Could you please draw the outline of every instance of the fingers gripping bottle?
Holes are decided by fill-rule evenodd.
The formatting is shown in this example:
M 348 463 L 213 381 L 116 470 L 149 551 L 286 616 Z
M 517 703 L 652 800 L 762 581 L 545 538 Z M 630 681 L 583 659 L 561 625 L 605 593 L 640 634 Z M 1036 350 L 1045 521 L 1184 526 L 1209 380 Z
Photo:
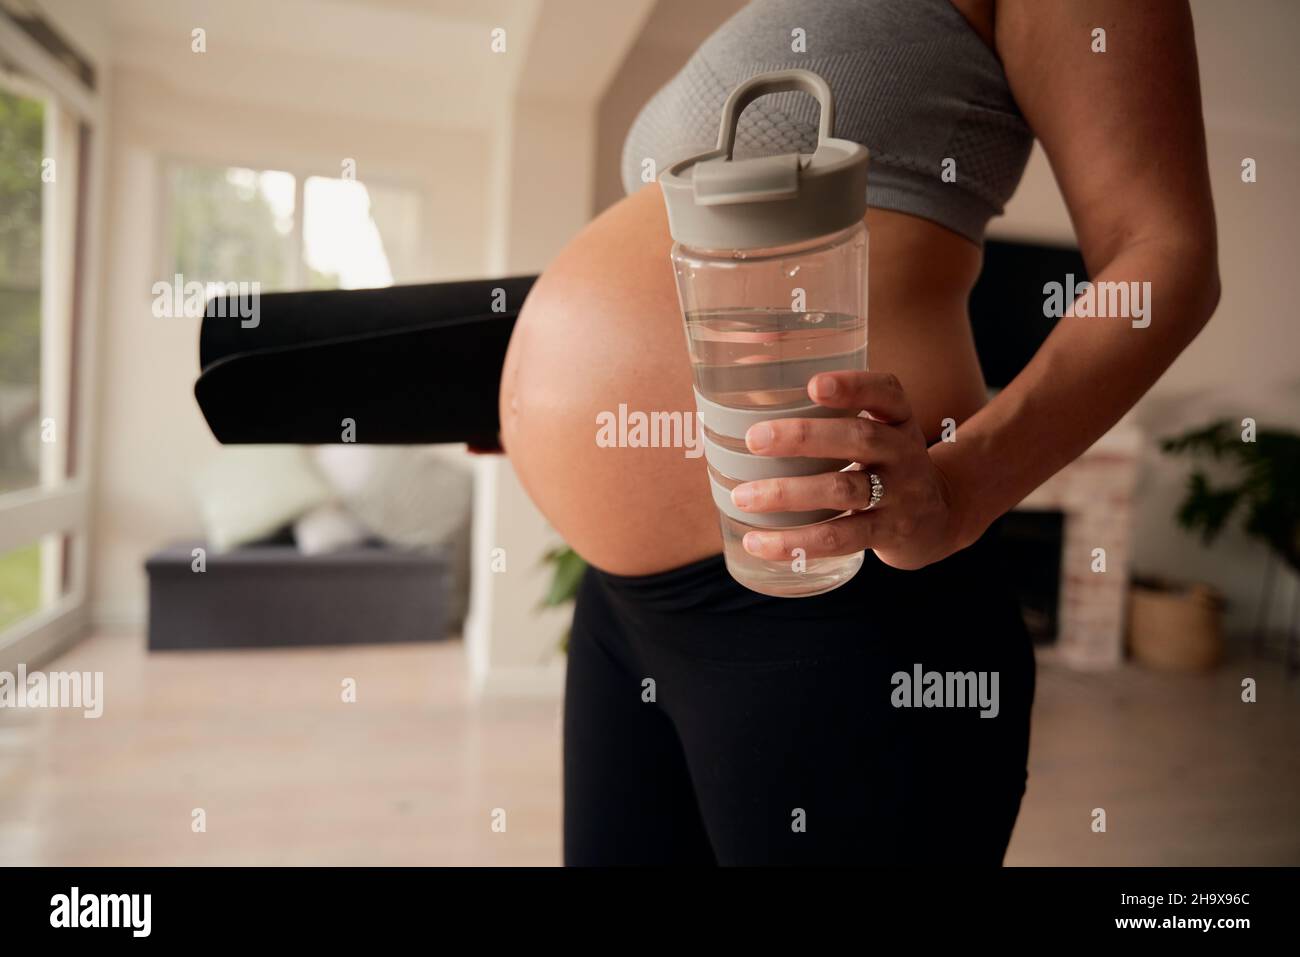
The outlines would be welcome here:
M 851 411 L 827 409 L 810 401 L 806 386 L 815 373 L 867 369 L 867 233 L 864 223 L 868 150 L 855 142 L 833 138 L 833 103 L 828 83 L 814 72 L 795 69 L 757 75 L 736 88 L 724 103 L 717 149 L 674 164 L 660 176 L 674 244 L 671 255 L 693 369 L 696 401 L 712 493 L 720 514 L 726 564 L 734 579 L 756 592 L 780 596 L 807 596 L 829 591 L 850 580 L 862 565 L 864 552 L 825 558 L 758 559 L 745 551 L 741 540 L 749 530 L 813 525 L 841 515 L 834 509 L 775 513 L 744 513 L 731 502 L 730 490 L 742 482 L 775 477 L 808 475 L 840 470 L 851 463 L 833 459 L 759 456 L 748 452 L 744 437 L 750 425 L 773 419 L 854 415 Z M 733 157 L 737 121 L 746 106 L 761 96 L 798 89 L 816 97 L 820 108 L 818 142 L 812 154 L 790 153 L 739 159 Z

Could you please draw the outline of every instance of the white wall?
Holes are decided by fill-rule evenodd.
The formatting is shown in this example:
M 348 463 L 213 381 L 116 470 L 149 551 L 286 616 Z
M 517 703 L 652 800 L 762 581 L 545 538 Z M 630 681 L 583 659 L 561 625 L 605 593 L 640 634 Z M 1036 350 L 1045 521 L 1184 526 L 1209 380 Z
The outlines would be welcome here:
M 628 0 L 614 5 L 595 0 L 545 0 L 538 6 L 535 27 L 522 51 L 506 126 L 499 130 L 500 147 L 492 190 L 497 218 L 491 229 L 497 240 L 491 259 L 495 272 L 509 274 L 537 273 L 591 219 L 599 96 L 638 33 L 652 0 Z M 564 665 L 556 650 L 568 618 L 568 611 L 538 612 L 537 607 L 546 590 L 550 572 L 539 564 L 543 552 L 561 541 L 529 500 L 507 460 L 494 456 L 477 462 L 472 594 L 465 632 L 474 690 L 482 694 L 558 694 Z M 494 556 L 504 556 L 505 572 L 492 572 Z
M 717 27 L 745 5 L 748 0 L 657 0 L 646 19 L 644 27 L 603 93 L 598 108 L 598 126 L 593 191 L 595 212 L 602 211 L 623 197 L 621 170 L 622 150 L 625 134 L 648 99 L 678 71 L 694 51 Z

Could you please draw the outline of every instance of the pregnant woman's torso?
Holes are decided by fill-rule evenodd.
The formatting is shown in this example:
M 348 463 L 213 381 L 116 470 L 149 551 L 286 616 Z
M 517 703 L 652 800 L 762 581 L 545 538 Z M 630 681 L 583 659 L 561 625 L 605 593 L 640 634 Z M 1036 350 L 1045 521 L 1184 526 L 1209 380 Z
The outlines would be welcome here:
M 1028 149 L 1028 134 L 1012 105 L 983 103 L 979 122 L 1006 125 L 1002 142 L 993 144 L 1009 155 L 988 166 L 988 130 L 962 128 L 970 125 L 968 104 L 897 90 L 897 63 L 943 64 L 955 46 L 988 60 L 976 64 L 977 76 L 946 79 L 949 85 L 974 88 L 973 96 L 995 98 L 986 88 L 997 60 L 948 0 L 877 0 L 806 8 L 789 0 L 767 0 L 750 6 L 713 36 L 683 73 L 646 108 L 628 143 L 624 179 L 631 180 L 640 169 L 639 153 L 651 154 L 656 166 L 711 147 L 716 126 L 703 143 L 708 120 L 656 130 L 683 110 L 684 99 L 698 112 L 701 100 L 718 94 L 700 90 L 699 76 L 731 68 L 716 85 L 724 92 L 754 72 L 802 64 L 828 77 L 838 105 L 837 135 L 864 142 L 873 152 L 866 220 L 869 233 L 869 366 L 898 375 L 926 435 L 937 439 L 945 419 L 960 421 L 978 409 L 986 397 L 965 307 L 981 263 L 977 232 L 996 211 L 998 179 L 1018 176 Z M 652 574 L 721 551 L 718 520 L 702 458 L 681 447 L 610 447 L 597 441 L 599 416 L 627 412 L 694 414 L 692 378 L 669 254 L 672 246 L 661 194 L 656 184 L 644 186 L 597 217 L 556 257 L 530 291 L 510 344 L 501 390 L 502 443 L 530 497 L 569 544 L 600 568 L 617 574 Z M 882 46 L 865 43 L 820 61 L 761 55 L 764 29 L 781 35 L 770 41 L 788 48 L 790 30 L 780 16 L 788 9 L 815 35 L 819 17 L 855 10 L 858 17 L 899 18 L 907 8 L 929 8 L 933 23 L 909 24 L 913 34 Z M 810 134 L 815 142 L 815 107 L 783 99 L 796 94 L 765 98 L 746 112 L 738 139 L 750 152 L 811 151 Z M 956 155 L 957 179 L 963 174 L 962 144 L 973 137 L 979 147 L 967 169 L 987 168 L 959 194 L 955 184 L 941 182 L 940 171 L 946 150 Z M 942 125 L 948 128 L 915 138 L 907 133 L 907 123 Z M 880 78 L 850 88 L 843 76 Z M 954 188 L 952 200 L 934 191 L 935 183 Z M 720 98 L 704 111 L 716 125 Z

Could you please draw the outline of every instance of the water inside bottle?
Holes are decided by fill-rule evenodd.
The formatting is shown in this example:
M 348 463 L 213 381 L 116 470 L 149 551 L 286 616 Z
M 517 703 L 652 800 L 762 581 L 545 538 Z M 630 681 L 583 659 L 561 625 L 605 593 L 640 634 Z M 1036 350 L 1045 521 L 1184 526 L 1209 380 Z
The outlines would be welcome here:
M 808 381 L 820 371 L 866 368 L 866 342 L 865 321 L 862 317 L 837 313 L 747 309 L 688 313 L 685 317 L 696 386 L 706 398 L 723 405 L 746 410 L 804 404 L 809 401 L 806 390 Z
M 838 313 L 747 309 L 691 312 L 685 318 L 696 387 L 709 400 L 729 407 L 748 410 L 769 409 L 779 418 L 780 409 L 808 403 L 807 382 L 819 372 L 846 369 L 866 369 L 866 326 L 863 317 Z M 742 547 L 743 536 L 755 526 L 720 515 L 726 564 L 733 577 L 756 592 L 784 597 L 809 596 L 832 590 L 852 578 L 864 561 L 864 552 L 795 562 L 790 560 L 770 561 L 753 557 Z

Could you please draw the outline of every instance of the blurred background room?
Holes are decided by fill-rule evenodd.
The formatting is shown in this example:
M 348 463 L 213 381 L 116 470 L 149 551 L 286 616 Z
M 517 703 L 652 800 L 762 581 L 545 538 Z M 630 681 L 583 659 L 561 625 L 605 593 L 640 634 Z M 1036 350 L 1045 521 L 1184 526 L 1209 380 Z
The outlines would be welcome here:
M 0 707 L 0 865 L 328 864 L 560 864 L 560 720 L 569 601 L 579 564 L 530 503 L 505 459 L 450 446 L 219 447 L 194 401 L 200 317 L 181 307 L 184 281 L 258 281 L 262 290 L 347 289 L 536 273 L 591 218 L 619 199 L 622 140 L 641 106 L 742 2 L 734 0 L 0 0 L 0 671 L 102 674 L 98 709 Z M 1300 334 L 1295 315 L 1300 227 L 1300 78 L 1295 65 L 1300 8 L 1286 0 L 1193 1 L 1224 292 L 1215 319 L 1121 425 L 1027 500 L 1005 526 L 1040 664 L 1028 787 L 1007 864 L 1300 865 Z M 978 342 L 1030 353 L 1047 332 L 1038 280 L 1082 271 L 1069 216 L 1038 147 L 1016 196 L 991 227 L 985 274 L 971 304 Z M 985 365 L 991 389 L 1017 370 Z M 1093 830 L 1095 808 L 1107 809 L 1106 832 Z

